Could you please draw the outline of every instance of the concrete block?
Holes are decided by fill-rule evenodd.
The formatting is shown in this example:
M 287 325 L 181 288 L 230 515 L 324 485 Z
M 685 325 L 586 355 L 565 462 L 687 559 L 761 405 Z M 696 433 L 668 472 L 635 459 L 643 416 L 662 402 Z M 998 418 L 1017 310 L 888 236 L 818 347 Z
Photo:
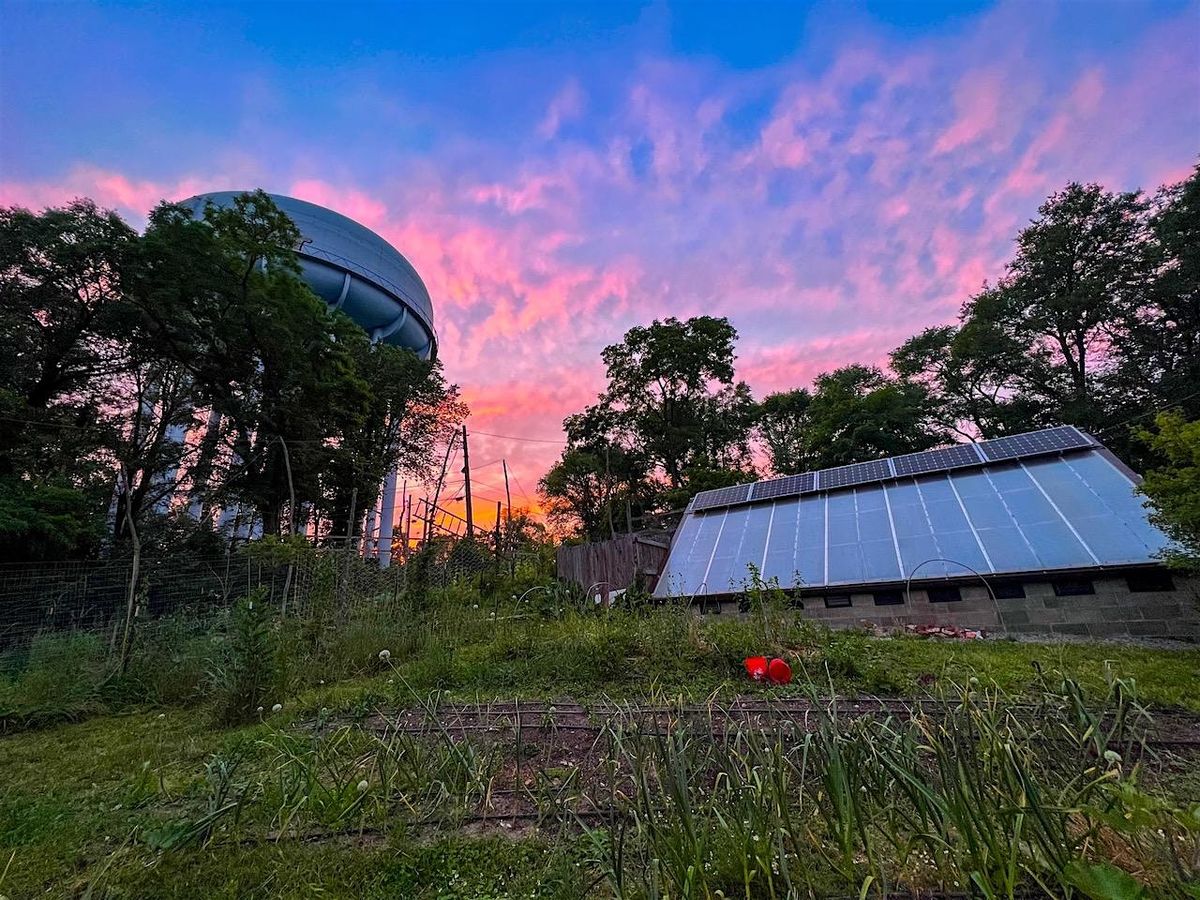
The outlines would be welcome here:
M 1179 603 L 1152 602 L 1138 605 L 1135 609 L 1136 616 L 1130 616 L 1145 620 L 1160 620 L 1171 621 L 1183 618 L 1183 611 Z
M 1092 636 L 1097 637 L 1109 637 L 1130 634 L 1130 621 L 1120 621 L 1092 622 L 1087 624 L 1088 633 Z
M 1170 623 L 1160 620 L 1142 620 L 1129 622 L 1129 633 L 1135 636 L 1168 638 L 1173 638 L 1177 636 L 1177 632 Z
M 1081 635 L 1085 635 L 1089 634 L 1088 625 L 1083 623 L 1076 623 L 1073 622 L 1057 624 L 1052 626 L 1053 632 L 1062 634 Z

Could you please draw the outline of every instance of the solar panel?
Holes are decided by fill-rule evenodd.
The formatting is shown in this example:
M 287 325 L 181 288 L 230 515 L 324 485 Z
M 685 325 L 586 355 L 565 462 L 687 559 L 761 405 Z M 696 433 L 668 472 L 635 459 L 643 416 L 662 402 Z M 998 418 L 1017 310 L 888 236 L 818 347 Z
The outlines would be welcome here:
M 843 467 L 818 474 L 816 491 L 773 503 L 758 491 L 795 489 L 803 475 L 740 488 L 751 504 L 722 515 L 687 512 L 656 589 L 657 596 L 735 593 L 744 591 L 748 565 L 760 567 L 763 576 L 791 585 L 797 576 L 805 587 L 884 584 L 952 577 L 1001 576 L 1146 564 L 1155 561 L 1170 542 L 1146 517 L 1131 480 L 1097 446 L 1061 456 L 1047 447 L 1075 449 L 1086 435 L 1060 434 L 1027 443 L 1019 452 L 1041 456 L 1024 465 L 963 465 L 947 473 L 927 472 L 896 478 L 889 476 L 853 490 L 826 490 L 828 483 L 863 471 L 863 467 Z M 953 460 L 967 459 L 959 448 L 949 448 Z M 888 461 L 868 464 L 877 476 Z
M 860 463 L 763 481 L 750 485 L 741 485 L 702 492 L 695 497 L 691 508 L 699 511 L 779 499 L 811 492 L 831 490 L 897 478 L 949 471 L 992 463 L 1056 453 L 1066 450 L 1085 449 L 1097 446 L 1090 438 L 1072 426 L 1062 426 L 1057 428 L 985 441 L 975 444 L 963 444 L 886 459 Z
M 815 487 L 815 473 L 809 472 L 801 474 L 783 477 L 761 482 L 754 484 L 750 499 L 756 501 L 786 497 L 813 491 Z
M 821 470 L 817 474 L 817 487 L 821 490 L 827 490 L 887 479 L 893 475 L 888 459 L 884 459 Z
M 1033 456 L 1073 449 L 1084 449 L 1094 446 L 1093 442 L 1087 438 L 1072 426 L 1062 426 L 1051 429 L 989 440 L 981 443 L 981 448 L 989 461 L 1007 460 Z
M 908 476 L 931 472 L 942 471 L 980 464 L 984 461 L 973 444 L 961 444 L 954 446 L 896 457 L 892 459 L 894 469 L 896 476 Z
M 748 499 L 752 485 L 744 484 L 702 492 L 696 495 L 693 504 L 693 509 L 700 510 L 732 505 L 744 502 Z

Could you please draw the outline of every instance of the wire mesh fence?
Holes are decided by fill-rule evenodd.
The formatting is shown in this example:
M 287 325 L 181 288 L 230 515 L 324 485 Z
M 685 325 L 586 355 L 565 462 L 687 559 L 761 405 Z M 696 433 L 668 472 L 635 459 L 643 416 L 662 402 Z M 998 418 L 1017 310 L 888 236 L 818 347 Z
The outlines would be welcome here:
M 114 653 L 128 640 L 128 633 L 152 628 L 156 622 L 192 618 L 198 622 L 248 596 L 259 597 L 284 617 L 307 618 L 319 604 L 322 614 L 350 615 L 364 606 L 389 606 L 410 588 L 435 589 L 509 565 L 484 548 L 465 542 L 434 543 L 402 564 L 383 569 L 355 550 L 335 548 L 256 548 L 253 544 L 241 551 L 213 558 L 178 554 L 162 559 L 141 560 L 135 576 L 132 559 L 50 562 L 0 565 L 0 653 L 19 651 L 39 635 L 75 631 L 101 635 Z

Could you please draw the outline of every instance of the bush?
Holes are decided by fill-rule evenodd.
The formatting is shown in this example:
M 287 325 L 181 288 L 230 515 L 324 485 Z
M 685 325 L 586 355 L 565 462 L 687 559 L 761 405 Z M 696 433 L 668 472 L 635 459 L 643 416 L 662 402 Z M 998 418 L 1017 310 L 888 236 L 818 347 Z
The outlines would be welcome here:
M 214 700 L 214 717 L 217 724 L 223 726 L 242 724 L 254 720 L 272 692 L 280 688 L 278 651 L 280 646 L 275 610 L 263 600 L 263 592 L 259 591 L 240 601 L 234 608 L 225 655 L 209 672 Z

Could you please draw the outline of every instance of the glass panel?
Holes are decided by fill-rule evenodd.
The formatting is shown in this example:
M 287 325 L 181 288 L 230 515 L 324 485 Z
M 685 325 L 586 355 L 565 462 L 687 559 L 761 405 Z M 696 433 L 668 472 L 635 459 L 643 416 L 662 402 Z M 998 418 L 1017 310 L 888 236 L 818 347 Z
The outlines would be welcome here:
M 761 572 L 766 545 L 767 533 L 771 524 L 774 507 L 773 503 L 747 507 L 747 519 L 738 556 L 737 570 L 738 576 L 735 581 L 747 581 L 750 577 L 749 564 L 753 564 Z
M 927 561 L 941 555 L 932 535 L 899 536 L 898 540 L 903 566 L 902 578 L 912 577 L 915 569 L 917 577 L 930 577 L 944 573 L 944 567 L 937 563 Z
M 1166 536 L 1148 521 L 1142 498 L 1136 494 L 1130 481 L 1099 453 L 1090 453 L 1064 458 L 1064 465 L 1071 469 L 1124 524 L 1146 548 L 1148 557 L 1152 557 L 1170 544 Z
M 858 583 L 864 581 L 864 565 L 861 546 L 857 542 L 837 545 L 831 544 L 829 548 L 828 564 L 829 566 L 828 583 L 832 584 L 845 583 Z
M 800 504 L 799 521 L 796 536 L 793 578 L 798 570 L 802 585 L 817 586 L 826 584 L 825 571 L 825 498 L 821 496 L 807 496 L 801 498 Z
M 798 532 L 799 498 L 776 501 L 763 570 L 764 579 L 777 578 L 780 584 L 785 587 L 791 585 L 795 568 L 795 548 Z
M 1011 572 L 1033 570 L 1040 568 L 1040 561 L 1029 546 L 1021 532 L 1013 525 L 1005 527 L 978 529 L 979 540 L 986 549 L 994 572 Z
M 681 578 L 678 588 L 673 585 L 669 586 L 671 590 L 683 595 L 691 595 L 708 592 L 703 583 L 717 537 L 722 527 L 726 513 L 720 512 L 712 514 L 695 517 L 699 523 L 696 538 L 688 555 L 681 560 L 680 571 Z
M 1037 556 L 1045 567 L 1091 566 L 1096 563 L 1063 521 L 1054 522 L 1046 522 L 1022 523 L 1022 530 Z
M 860 545 L 864 562 L 864 572 L 866 580 L 897 580 L 901 577 L 899 570 L 894 543 L 889 536 L 888 540 L 865 541 Z
M 657 596 L 671 596 L 681 594 L 688 560 L 700 529 L 701 520 L 698 516 L 686 515 L 683 520 L 673 542 L 670 553 L 655 591 Z
M 740 554 L 742 539 L 750 507 L 743 506 L 729 509 L 726 513 L 725 524 L 707 575 L 707 593 L 724 593 L 733 591 L 741 585 L 747 575 L 744 565 L 740 565 Z
M 863 580 L 864 565 L 860 545 L 854 491 L 844 491 L 827 495 L 828 537 L 828 570 L 827 577 L 829 583 L 853 583 Z

